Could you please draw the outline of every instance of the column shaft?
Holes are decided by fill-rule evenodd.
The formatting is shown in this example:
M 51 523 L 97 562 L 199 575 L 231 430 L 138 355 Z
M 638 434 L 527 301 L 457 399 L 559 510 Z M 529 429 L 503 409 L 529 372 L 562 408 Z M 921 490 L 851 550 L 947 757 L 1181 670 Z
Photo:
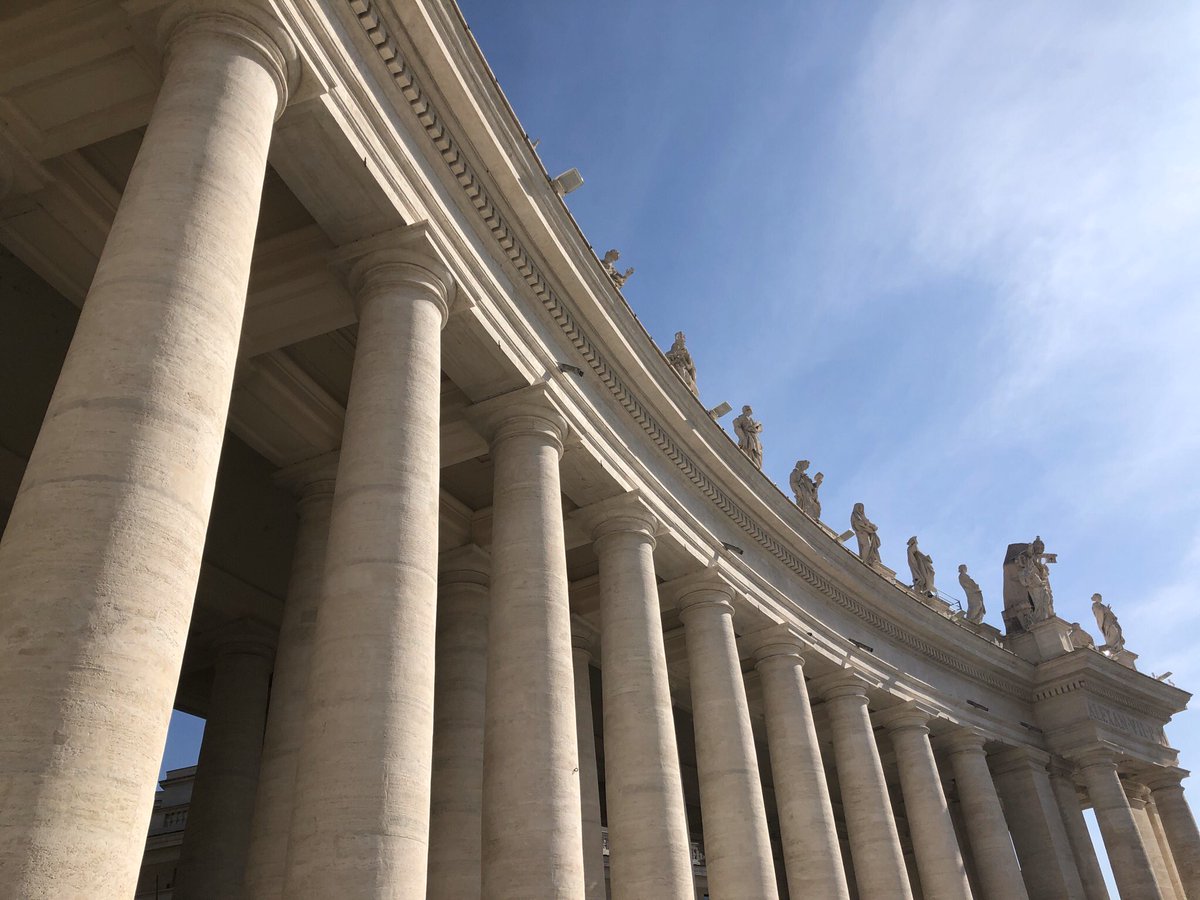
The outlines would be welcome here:
M 590 666 L 592 652 L 577 641 L 573 649 L 575 700 L 577 723 L 581 804 L 581 819 L 585 885 L 584 900 L 605 900 L 607 895 L 605 881 L 604 842 L 592 701 Z
M 1154 835 L 1161 855 L 1167 868 L 1174 891 L 1179 900 L 1186 900 L 1187 892 L 1183 885 L 1181 877 L 1168 841 L 1158 812 L 1156 803 L 1151 799 L 1146 808 Z
M 174 29 L 161 88 L 0 545 L 0 850 L 0 896 L 129 897 L 134 891 L 191 614 L 230 398 L 272 120 L 283 105 L 284 56 L 265 31 L 236 16 L 190 18 Z
M 483 896 L 489 900 L 527 900 L 533 898 L 576 900 L 584 894 L 578 743 L 559 466 L 565 424 L 546 417 L 516 414 L 500 427 L 491 444 L 494 468 L 493 535 L 493 594 L 489 632 L 483 809 Z
M 478 900 L 481 895 L 481 845 L 484 725 L 489 594 L 484 559 L 472 567 L 452 560 L 443 565 L 438 592 L 436 663 L 429 861 L 427 900 Z
M 337 897 L 424 897 L 426 887 L 433 721 L 439 496 L 440 340 L 451 279 L 436 263 L 403 252 L 374 251 L 361 258 L 350 278 L 359 308 L 359 330 L 333 504 L 324 583 L 313 644 L 306 729 L 300 753 L 284 894 L 290 900 Z
M 688 833 L 653 558 L 653 523 L 611 517 L 601 524 L 595 546 L 599 559 L 602 665 L 604 700 L 605 766 L 612 894 L 618 900 L 653 897 L 665 900 L 692 900 L 694 895 Z
M 1176 895 L 1166 862 L 1163 856 L 1148 813 L 1147 806 L 1149 791 L 1145 787 L 1131 783 L 1125 783 L 1124 785 L 1132 813 L 1148 857 L 1157 884 L 1165 900 L 1187 900 Z
M 232 640 L 218 648 L 212 692 L 180 856 L 177 881 L 173 896 L 181 900 L 204 900 L 239 897 L 243 879 L 263 741 L 273 649 L 268 644 Z
M 850 897 L 842 862 L 836 827 L 798 646 L 785 644 L 768 644 L 759 650 L 757 666 L 762 686 L 770 757 L 774 780 L 789 895 L 794 898 L 818 897 L 830 900 L 846 900 Z
M 706 587 L 686 594 L 680 602 L 688 656 L 709 892 L 717 898 L 751 897 L 772 900 L 778 896 L 762 787 L 732 619 L 732 607 L 728 593 Z
M 1200 837 L 1195 820 L 1185 797 L 1177 774 L 1169 772 L 1159 779 L 1151 781 L 1152 795 L 1185 890 L 1189 897 L 1200 897 Z
M 1058 770 L 1057 765 L 1051 769 L 1050 783 L 1060 810 L 1069 843 L 1071 847 L 1084 891 L 1087 900 L 1109 900 L 1109 895 L 1087 825 L 1083 815 L 1074 781 L 1069 772 Z
M 866 686 L 854 678 L 839 674 L 832 679 L 821 681 L 821 692 L 826 701 L 844 812 L 857 885 L 861 896 L 875 900 L 911 900 L 912 894 L 887 787 L 867 707 Z
M 1121 896 L 1138 900 L 1167 900 L 1159 887 L 1148 852 L 1110 754 L 1098 753 L 1080 758 L 1079 767 L 1095 812 L 1112 871 Z
M 298 520 L 287 599 L 283 612 L 271 686 L 269 708 L 244 883 L 245 900 L 281 900 L 293 804 L 297 757 L 304 733 L 305 705 L 313 635 L 325 564 L 336 462 L 332 457 L 316 469 L 306 469 L 297 506 Z
M 926 716 L 918 711 L 903 709 L 898 715 L 888 716 L 888 727 L 895 753 L 908 824 L 923 891 L 942 900 L 971 900 L 971 892 L 929 738 Z

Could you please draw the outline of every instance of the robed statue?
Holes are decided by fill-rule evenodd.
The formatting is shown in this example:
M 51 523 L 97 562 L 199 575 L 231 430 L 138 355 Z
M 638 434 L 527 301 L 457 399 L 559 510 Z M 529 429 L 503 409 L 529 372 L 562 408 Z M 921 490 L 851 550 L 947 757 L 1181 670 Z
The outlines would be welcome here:
M 863 503 L 859 502 L 854 505 L 851 516 L 851 527 L 857 538 L 859 556 L 868 566 L 881 566 L 880 549 L 880 543 L 877 526 L 866 517 Z
M 935 573 L 931 557 L 919 549 L 916 536 L 912 536 L 908 541 L 907 550 L 907 557 L 913 580 L 912 586 L 917 593 L 932 594 L 935 590 L 934 579 Z
M 1116 615 L 1109 604 L 1103 603 L 1101 594 L 1097 593 L 1092 595 L 1092 609 L 1099 629 L 1102 635 L 1104 642 L 1102 649 L 1115 652 L 1123 650 L 1125 643 L 1122 630 Z
M 760 437 L 762 430 L 762 425 L 752 417 L 752 408 L 747 405 L 742 407 L 742 414 L 733 420 L 733 426 L 738 439 L 738 446 L 754 463 L 758 468 L 762 469 L 763 459 L 763 450 Z
M 981 588 L 969 573 L 966 564 L 958 566 L 958 580 L 967 598 L 966 620 L 977 625 L 982 622 L 983 617 L 986 612 Z
M 667 360 L 694 396 L 698 397 L 698 389 L 696 375 L 696 368 L 691 355 L 685 344 L 685 333 L 677 332 L 672 346 L 665 354 Z
M 821 509 L 818 494 L 819 488 L 823 481 L 823 473 L 818 472 L 814 478 L 810 478 L 807 474 L 807 470 L 810 465 L 809 460 L 798 460 L 789 478 L 789 483 L 794 495 L 796 504 L 805 512 L 815 519 L 820 519 Z
M 1045 552 L 1044 544 L 1039 535 L 1029 544 L 1017 543 L 1008 545 L 1003 567 L 1004 617 L 1007 632 L 1026 630 L 1034 623 L 1054 617 L 1053 598 L 1047 564 L 1057 562 L 1057 555 Z

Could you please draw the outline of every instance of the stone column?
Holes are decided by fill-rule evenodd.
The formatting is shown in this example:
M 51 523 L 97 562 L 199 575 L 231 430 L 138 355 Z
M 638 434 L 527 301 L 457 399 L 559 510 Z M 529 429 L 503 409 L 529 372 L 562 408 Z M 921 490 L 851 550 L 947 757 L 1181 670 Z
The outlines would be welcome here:
M 612 894 L 616 900 L 651 897 L 667 900 L 691 900 L 694 896 L 688 831 L 653 556 L 658 521 L 636 495 L 625 495 L 583 509 L 579 513 L 590 529 L 599 563 L 599 574 L 606 794 Z
M 887 787 L 868 711 L 867 683 L 849 669 L 819 678 L 812 686 L 826 704 L 856 882 L 863 898 L 911 900 L 912 894 Z
M 1115 880 L 1122 896 L 1139 900 L 1167 900 L 1159 887 L 1148 852 L 1118 775 L 1113 753 L 1104 747 L 1085 753 L 1076 760 L 1093 806 Z
M 1058 760 L 1052 760 L 1050 767 L 1050 783 L 1057 802 L 1087 900 L 1109 900 L 1109 894 L 1082 811 L 1074 779 L 1072 767 Z
M 888 729 L 894 749 L 906 814 L 923 891 L 942 900 L 971 900 L 970 888 L 929 737 L 929 713 L 910 703 L 884 711 L 875 717 Z
M 1130 808 L 1148 856 L 1160 891 L 1166 900 L 1186 900 L 1186 897 L 1179 897 L 1176 893 L 1164 858 L 1147 811 L 1150 794 L 1149 789 L 1141 785 L 1126 781 L 1123 785 Z
M 842 864 L 837 832 L 804 674 L 802 653 L 808 644 L 791 628 L 780 626 L 763 638 L 755 653 L 756 667 L 761 681 L 770 756 L 789 894 L 792 898 L 818 897 L 830 900 L 848 900 L 850 896 Z
M 1186 900 L 1187 894 L 1165 833 L 1157 807 L 1152 795 L 1146 809 L 1156 841 L 1167 868 L 1172 885 L 1176 895 L 1181 900 Z
M 315 622 L 323 577 L 337 461 L 336 454 L 329 454 L 282 470 L 275 479 L 298 493 L 298 520 L 287 599 L 283 611 L 271 684 L 270 698 L 244 882 L 245 900 L 281 900 L 295 786 L 296 760 L 303 736 L 308 675 Z
M 433 751 L 431 779 L 431 803 L 427 899 L 432 900 L 479 900 L 481 893 L 481 825 L 486 668 L 489 601 L 488 575 L 490 563 L 487 553 L 473 544 L 443 552 L 439 561 Z
M 253 622 L 235 623 L 213 639 L 215 676 L 181 851 L 174 897 L 180 900 L 210 900 L 218 897 L 237 898 L 243 879 L 261 757 L 275 636 Z
M 559 464 L 568 425 L 551 403 L 546 385 L 537 385 L 476 405 L 468 412 L 490 440 L 494 471 L 492 609 L 489 623 L 483 807 L 483 896 L 488 900 L 527 900 L 533 898 L 576 900 L 584 895 L 578 741 Z
M 1200 835 L 1194 818 L 1183 792 L 1181 781 L 1188 773 L 1182 769 L 1160 767 L 1145 779 L 1149 787 L 1184 888 L 1188 896 L 1200 897 Z
M 286 83 L 298 73 L 295 51 L 286 34 L 249 2 L 230 12 L 203 11 L 164 18 L 166 53 L 163 82 L 0 544 L 0 870 L 0 896 L 129 897 L 134 892 L 194 599 L 233 380 L 266 160 L 274 120 L 287 102 Z
M 572 619 L 572 639 L 581 803 L 581 817 L 585 886 L 584 900 L 605 900 L 607 895 L 605 881 L 604 840 L 592 701 L 590 667 L 594 657 L 596 636 L 593 629 L 580 619 Z
M 733 590 L 707 573 L 677 589 L 687 648 L 709 892 L 716 897 L 751 897 L 772 900 L 778 895 L 759 770 L 733 624 Z
M 994 782 L 1001 800 L 1030 900 L 1086 900 L 1062 817 L 1052 791 L 1047 770 L 1049 755 L 1033 748 L 1024 746 L 1006 749 L 991 757 Z
M 423 227 L 413 226 L 342 249 L 336 261 L 352 265 L 349 280 L 359 316 L 358 337 L 334 495 L 324 583 L 313 644 L 305 734 L 299 758 L 284 894 L 290 900 L 337 897 L 424 897 L 426 887 L 433 719 L 439 502 L 440 334 L 454 290 L 450 274 L 431 252 Z

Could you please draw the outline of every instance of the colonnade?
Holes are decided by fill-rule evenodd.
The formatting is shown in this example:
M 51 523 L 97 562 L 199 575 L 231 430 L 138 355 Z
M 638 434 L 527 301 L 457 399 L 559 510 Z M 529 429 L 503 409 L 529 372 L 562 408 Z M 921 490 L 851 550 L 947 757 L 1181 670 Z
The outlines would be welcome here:
M 629 494 L 579 510 L 597 554 L 606 803 L 601 805 L 587 673 L 596 648 L 571 627 L 559 464 L 570 425 L 541 385 L 475 404 L 467 414 L 487 441 L 494 469 L 491 545 L 438 552 L 441 333 L 459 290 L 424 229 L 413 226 L 342 248 L 336 256 L 359 313 L 357 347 L 340 453 L 280 473 L 299 498 L 297 549 L 279 640 L 238 630 L 214 644 L 216 678 L 178 896 L 269 898 L 602 898 L 599 816 L 607 813 L 613 897 L 694 898 L 690 838 L 661 615 L 662 597 L 678 607 L 686 643 L 709 893 L 716 898 L 780 897 L 736 623 L 737 591 L 712 569 L 660 585 L 653 558 L 661 523 L 645 499 Z M 296 80 L 296 53 L 282 28 L 250 9 L 168 17 L 165 79 L 0 548 L 0 895 L 124 897 L 132 893 L 190 618 L 225 425 L 271 128 Z M 914 703 L 872 710 L 884 693 L 863 673 L 847 669 L 806 682 L 803 636 L 783 625 L 753 638 L 752 670 L 760 681 L 786 877 L 791 897 L 886 898 L 913 898 L 901 838 L 911 842 L 924 897 L 971 898 L 968 857 L 985 900 L 1103 897 L 1081 835 L 1074 781 L 1052 787 L 1049 755 L 1024 747 L 989 753 L 984 735 L 942 725 L 931 742 L 933 711 Z M 1093 803 L 1121 888 L 1131 899 L 1200 897 L 1200 838 L 1174 770 L 1123 784 L 1112 755 L 1097 747 L 1070 762 Z M 969 846 L 955 836 L 942 781 L 954 778 Z M 822 703 L 832 755 L 821 745 L 809 691 Z M 842 864 L 835 802 L 847 829 L 853 878 Z M 878 733 L 895 756 L 899 783 L 887 784 Z M 837 797 L 825 780 L 829 764 L 838 771 Z

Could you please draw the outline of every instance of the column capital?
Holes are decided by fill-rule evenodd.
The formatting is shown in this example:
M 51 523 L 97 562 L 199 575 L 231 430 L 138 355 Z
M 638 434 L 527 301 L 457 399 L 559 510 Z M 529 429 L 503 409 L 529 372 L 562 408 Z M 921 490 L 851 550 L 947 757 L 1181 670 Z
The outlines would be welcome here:
M 299 85 L 302 66 L 296 47 L 288 31 L 267 4 L 251 0 L 176 0 L 159 19 L 157 37 L 163 53 L 163 70 L 170 69 L 184 41 L 205 37 L 235 41 L 256 54 L 276 83 L 278 98 L 275 120 L 279 117 Z
M 1025 745 L 1019 745 L 1010 747 L 991 755 L 992 769 L 996 775 L 1025 769 L 1046 772 L 1050 761 L 1050 754 L 1042 750 Z
M 661 524 L 658 518 L 650 509 L 640 491 L 635 490 L 585 506 L 572 512 L 569 516 L 581 524 L 595 542 L 612 535 L 629 534 L 641 537 L 654 546 L 656 535 L 660 532 Z
M 868 700 L 868 693 L 877 683 L 867 675 L 851 668 L 845 668 L 815 679 L 811 685 L 813 692 L 826 701 L 849 697 L 862 698 L 864 705 Z
M 302 500 L 327 494 L 332 495 L 335 486 L 339 456 L 337 450 L 278 469 L 272 476 L 272 481 L 295 495 Z
M 1145 809 L 1150 799 L 1150 789 L 1142 784 L 1124 779 L 1121 779 L 1121 785 L 1131 806 L 1135 809 L 1141 810 Z
M 543 382 L 493 397 L 467 407 L 464 413 L 469 422 L 483 435 L 492 448 L 508 438 L 523 434 L 531 434 L 539 436 L 556 447 L 560 455 L 570 430 L 567 421 L 552 400 L 548 386 Z
M 1142 774 L 1143 782 L 1154 792 L 1175 788 L 1182 789 L 1182 782 L 1190 773 L 1186 770 L 1178 767 L 1156 766 Z
M 338 248 L 329 257 L 331 265 L 345 277 L 360 319 L 367 305 L 377 298 L 384 299 L 395 296 L 402 290 L 407 298 L 425 299 L 439 308 L 444 328 L 457 292 L 455 280 L 451 271 L 438 254 L 435 241 L 427 224 L 423 222 L 394 229 Z
M 804 652 L 811 648 L 811 643 L 798 629 L 787 623 L 779 623 L 743 636 L 740 643 L 744 649 L 754 653 L 755 667 L 760 669 L 768 665 L 783 663 L 804 665 Z
M 1100 745 L 1102 746 L 1091 746 L 1070 752 L 1067 756 L 1081 770 L 1093 767 L 1100 767 L 1109 768 L 1115 771 L 1117 763 L 1117 753 L 1112 747 Z
M 441 552 L 438 558 L 438 583 L 454 583 L 477 584 L 486 587 L 490 581 L 491 560 L 488 552 L 474 543 L 470 543 Z
M 572 649 L 582 650 L 587 653 L 592 660 L 597 659 L 600 640 L 600 634 L 589 622 L 577 615 L 572 615 L 571 620 Z
M 659 585 L 659 594 L 664 603 L 675 606 L 682 613 L 686 607 L 708 604 L 727 605 L 731 610 L 733 602 L 738 592 L 722 575 L 719 568 L 709 567 L 688 574 Z
M 954 730 L 938 736 L 933 740 L 936 748 L 952 755 L 962 753 L 977 753 L 986 756 L 985 744 L 991 739 L 982 732 L 970 726 L 963 726 Z
M 239 619 L 222 625 L 201 635 L 199 643 L 208 647 L 214 659 L 236 654 L 256 656 L 269 659 L 274 656 L 278 632 L 256 619 Z
M 875 723 L 884 726 L 891 734 L 907 731 L 918 730 L 925 734 L 929 732 L 928 722 L 937 715 L 933 710 L 914 700 L 910 700 L 895 706 L 873 713 L 872 718 Z

